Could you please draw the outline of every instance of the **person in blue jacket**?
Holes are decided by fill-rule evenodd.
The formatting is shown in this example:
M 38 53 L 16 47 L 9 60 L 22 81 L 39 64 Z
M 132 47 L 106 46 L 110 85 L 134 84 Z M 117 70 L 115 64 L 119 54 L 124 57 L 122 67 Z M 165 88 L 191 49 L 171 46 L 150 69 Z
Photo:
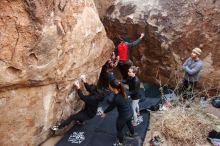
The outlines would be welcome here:
M 199 59 L 199 55 L 200 56 L 202 52 L 200 48 L 194 48 L 192 51 L 191 56 L 186 60 L 182 66 L 182 68 L 185 73 L 183 81 L 183 86 L 184 90 L 188 90 L 193 92 L 193 91 L 196 86 L 199 79 L 199 74 L 202 68 L 203 62 Z

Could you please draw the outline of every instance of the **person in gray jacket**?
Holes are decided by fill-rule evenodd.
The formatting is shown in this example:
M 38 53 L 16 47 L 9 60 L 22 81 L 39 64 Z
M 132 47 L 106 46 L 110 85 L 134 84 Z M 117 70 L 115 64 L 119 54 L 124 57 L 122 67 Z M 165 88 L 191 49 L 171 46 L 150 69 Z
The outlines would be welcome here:
M 186 89 L 190 91 L 194 91 L 193 90 L 195 87 L 199 79 L 199 74 L 202 68 L 203 62 L 199 59 L 199 55 L 200 56 L 202 52 L 200 48 L 195 48 L 192 50 L 191 57 L 188 58 L 184 63 L 182 67 L 182 68 L 185 73 L 183 83 L 183 87 L 186 91 Z

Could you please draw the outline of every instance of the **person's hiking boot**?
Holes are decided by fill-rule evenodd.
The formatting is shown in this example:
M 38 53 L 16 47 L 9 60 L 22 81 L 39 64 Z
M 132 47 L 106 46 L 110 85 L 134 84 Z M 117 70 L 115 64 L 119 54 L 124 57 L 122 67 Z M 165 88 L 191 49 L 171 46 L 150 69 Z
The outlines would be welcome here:
M 122 143 L 118 142 L 117 142 L 112 145 L 114 146 L 124 146 Z
M 150 146 L 160 146 L 161 142 L 161 138 L 159 136 L 155 136 L 154 138 L 150 140 Z
M 57 125 L 53 126 L 50 128 L 52 131 L 58 131 L 59 130 L 59 126 Z
M 80 126 L 85 125 L 85 121 L 76 121 L 75 124 Z
M 126 131 L 126 136 L 133 138 L 138 136 L 138 134 L 136 133 L 132 134 L 128 131 L 127 133 Z

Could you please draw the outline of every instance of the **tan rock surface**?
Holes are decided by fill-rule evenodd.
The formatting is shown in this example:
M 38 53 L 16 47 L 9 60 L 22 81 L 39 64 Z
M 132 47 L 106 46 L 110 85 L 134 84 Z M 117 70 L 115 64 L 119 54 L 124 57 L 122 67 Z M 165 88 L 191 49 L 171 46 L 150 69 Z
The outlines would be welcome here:
M 111 6 L 113 5 L 115 0 L 94 0 L 94 2 L 99 13 L 100 18 L 102 18 L 106 16 L 107 14 L 107 9 Z
M 44 141 L 50 134 L 49 127 L 62 119 L 64 119 L 72 113 L 78 111 L 82 106 L 82 102 L 75 96 L 75 92 L 68 97 L 67 94 L 71 87 L 71 80 L 78 79 L 81 74 L 86 74 L 90 83 L 97 79 L 101 66 L 109 56 L 113 48 L 113 44 L 106 36 L 105 30 L 99 18 L 98 13 L 92 0 L 75 0 L 71 1 L 61 0 L 41 0 L 37 1 L 23 0 L 12 1 L 2 0 L 0 4 L 0 98 L 0 137 L 1 135 L 0 145 L 8 146 L 37 145 Z

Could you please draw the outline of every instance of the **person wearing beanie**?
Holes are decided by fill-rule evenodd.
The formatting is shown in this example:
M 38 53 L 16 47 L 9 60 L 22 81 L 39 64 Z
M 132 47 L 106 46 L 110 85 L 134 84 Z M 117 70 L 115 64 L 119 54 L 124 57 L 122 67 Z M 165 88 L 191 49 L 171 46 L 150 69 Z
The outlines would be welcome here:
M 128 43 L 130 43 L 131 42 L 128 36 L 126 34 L 123 38 L 123 42 L 124 41 Z
M 185 73 L 183 81 L 183 87 L 186 91 L 186 89 L 190 91 L 194 91 L 193 90 L 195 87 L 199 79 L 199 74 L 202 68 L 203 62 L 199 59 L 199 55 L 200 56 L 202 52 L 200 48 L 194 48 L 192 51 L 191 56 L 192 57 L 190 57 L 186 60 L 182 66 L 182 68 Z
M 141 33 L 141 35 L 136 41 L 132 42 L 130 42 L 130 40 L 128 36 L 124 36 L 120 43 L 117 47 L 116 49 L 116 53 L 119 57 L 119 61 L 118 66 L 124 80 L 126 80 L 128 76 L 128 70 L 132 65 L 133 64 L 131 60 L 130 59 L 130 55 L 132 48 L 133 48 L 139 44 L 143 38 L 144 37 L 144 33 Z

